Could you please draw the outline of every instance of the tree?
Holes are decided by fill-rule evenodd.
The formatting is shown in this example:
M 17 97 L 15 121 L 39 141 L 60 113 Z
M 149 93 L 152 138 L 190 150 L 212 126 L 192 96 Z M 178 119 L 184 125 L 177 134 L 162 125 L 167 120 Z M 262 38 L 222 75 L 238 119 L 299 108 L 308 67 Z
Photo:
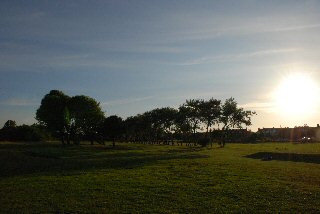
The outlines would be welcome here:
M 200 109 L 201 101 L 198 99 L 189 99 L 191 100 L 186 100 L 186 102 L 181 106 L 180 106 L 179 110 L 185 114 L 186 118 L 187 121 L 185 122 L 189 123 L 192 130 L 192 133 L 195 134 L 198 128 L 199 130 L 200 126 L 201 118 L 200 112 Z
M 192 127 L 188 119 L 188 109 L 182 106 L 180 106 L 175 118 L 175 133 L 179 135 L 181 139 L 182 139 L 185 141 L 189 140 L 189 138 L 192 132 Z
M 125 140 L 128 142 L 134 142 L 136 137 L 136 133 L 135 129 L 136 129 L 137 118 L 135 116 L 131 116 L 127 118 L 125 119 L 127 120 L 124 120 L 123 124 L 125 135 Z
M 177 112 L 177 110 L 169 107 L 166 107 L 162 108 L 157 108 L 148 112 L 147 111 L 148 117 L 149 118 L 150 118 L 151 127 L 153 135 L 155 141 L 158 142 L 158 140 L 163 140 L 167 142 L 171 136 L 174 129 L 173 128 L 175 123 L 174 123 Z
M 128 117 L 123 123 L 124 131 L 125 138 L 127 142 L 142 142 L 148 136 L 145 134 L 150 134 L 150 124 L 147 120 L 146 118 L 146 114 L 139 114 L 137 115 Z
M 16 140 L 17 137 L 17 133 L 16 135 L 17 129 L 16 122 L 12 120 L 8 120 L 8 122 L 7 120 L 3 127 L 0 131 L 0 140 L 8 140 L 6 141 Z
M 103 131 L 102 131 L 105 138 L 112 140 L 114 148 L 115 144 L 116 139 L 119 139 L 123 133 L 124 128 L 123 126 L 123 122 L 122 118 L 115 115 L 113 115 L 104 119 L 103 126 Z
M 251 116 L 255 115 L 256 113 L 252 111 L 246 111 L 242 108 L 238 106 L 237 102 L 232 97 L 228 99 L 227 99 L 223 105 L 222 104 L 222 109 L 221 113 L 220 122 L 223 126 L 222 127 L 223 134 L 222 139 L 222 145 L 224 148 L 227 135 L 229 130 L 233 128 L 242 128 L 242 125 L 248 126 L 251 125 Z
M 50 94 L 45 95 L 41 102 L 41 104 L 36 113 L 36 118 L 39 122 L 42 125 L 46 126 L 55 136 L 59 137 L 64 145 L 66 136 L 67 131 L 66 130 L 68 126 L 68 121 L 66 120 L 65 113 L 70 97 L 66 95 L 61 91 L 56 90 L 52 90 L 48 93 Z
M 148 111 L 144 113 L 140 116 L 140 131 L 142 134 L 143 140 L 149 142 L 153 142 L 158 143 L 158 140 L 161 135 L 161 120 L 160 116 L 158 109 L 153 109 L 155 110 Z
M 221 112 L 221 101 L 216 99 L 215 99 L 212 98 L 207 101 L 203 100 L 201 100 L 199 105 L 200 111 L 200 120 L 204 123 L 206 130 L 206 131 L 207 136 L 209 132 L 209 128 L 219 121 L 220 116 Z
M 173 145 L 173 141 L 172 136 L 175 129 L 175 122 L 178 112 L 178 110 L 168 107 L 158 109 L 161 120 L 160 124 L 161 129 L 165 136 L 166 140 L 171 140 Z
M 71 133 L 75 139 L 79 138 L 79 137 L 83 136 L 87 138 L 91 141 L 91 144 L 93 144 L 95 137 L 98 133 L 98 131 L 102 124 L 104 120 L 104 114 L 101 108 L 99 103 L 94 99 L 87 96 L 82 95 L 78 96 L 75 96 L 70 99 L 68 103 L 69 109 L 71 128 L 72 132 Z
M 152 113 L 149 111 L 142 114 L 138 114 L 136 117 L 136 130 L 138 134 L 138 141 L 143 142 L 154 142 L 156 139 L 156 133 L 155 131 L 157 128 L 154 123 L 154 118 L 152 118 Z
M 0 129 L 0 140 L 13 141 L 41 141 L 50 139 L 50 134 L 40 125 L 36 124 L 30 125 L 32 126 L 25 125 L 17 126 L 15 121 L 11 120 L 8 120 L 2 129 Z
M 158 143 L 161 141 L 169 142 L 168 141 L 170 138 L 172 141 L 172 137 L 174 130 L 176 117 L 178 110 L 168 107 L 162 108 L 157 108 L 138 115 L 132 117 L 128 117 L 124 122 L 125 136 L 127 140 L 131 141 L 135 141 L 153 143 Z
M 87 96 L 78 96 L 70 97 L 66 95 L 62 92 L 57 90 L 52 90 L 49 94 L 45 95 L 41 102 L 40 106 L 36 113 L 36 118 L 40 124 L 45 126 L 55 135 L 60 138 L 64 145 L 66 139 L 68 144 L 70 143 L 70 136 L 71 136 L 75 144 L 79 143 L 81 137 L 85 137 L 90 139 L 92 143 L 95 136 L 99 127 L 103 121 L 104 115 L 98 102 L 91 98 Z
M 16 126 L 16 122 L 12 120 L 8 120 L 8 122 L 7 120 L 3 127 L 3 129 L 15 128 Z

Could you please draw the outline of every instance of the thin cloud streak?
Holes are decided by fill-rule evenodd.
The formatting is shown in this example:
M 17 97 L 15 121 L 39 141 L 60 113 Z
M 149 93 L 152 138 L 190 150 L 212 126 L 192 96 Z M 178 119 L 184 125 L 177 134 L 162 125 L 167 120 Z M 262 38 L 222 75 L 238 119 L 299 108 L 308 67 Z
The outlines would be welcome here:
M 21 22 L 25 23 L 29 22 L 40 21 L 44 19 L 47 15 L 47 13 L 43 11 L 36 11 L 34 12 L 21 14 L 15 14 L 15 16 L 5 17 L 4 16 L 4 21 L 9 22 Z
M 204 92 L 188 92 L 178 93 L 167 95 L 159 96 L 160 99 L 167 100 L 182 100 L 184 101 L 190 99 L 203 99 L 218 98 L 224 95 L 223 94 L 222 92 L 212 92 L 206 91 Z
M 153 54 L 158 53 L 162 53 L 173 54 L 182 53 L 189 50 L 186 48 L 178 47 L 170 45 L 159 44 L 155 41 L 151 42 L 147 42 L 147 41 L 142 42 L 132 41 L 130 40 L 126 42 L 120 41 L 122 42 L 116 41 L 105 41 L 107 40 L 95 41 L 88 40 L 86 41 L 80 41 L 72 42 L 71 40 L 71 44 L 76 45 L 74 46 L 85 47 L 96 51 L 98 50 L 104 53 L 107 52 L 113 52 L 136 53 L 149 53 Z
M 226 62 L 233 61 L 241 59 L 256 57 L 266 56 L 276 54 L 287 53 L 296 52 L 300 50 L 295 48 L 290 48 L 288 49 L 274 49 L 258 51 L 245 53 L 237 54 L 226 55 L 216 56 L 210 56 L 204 57 L 190 61 L 183 63 L 179 64 L 182 65 L 196 65 L 205 63 L 220 62 Z
M 275 111 L 276 105 L 275 103 L 271 102 L 252 102 L 248 103 L 240 105 L 239 106 L 245 109 L 250 109 L 256 111 L 273 112 Z
M 143 101 L 149 100 L 155 97 L 151 96 L 146 96 L 146 97 L 130 98 L 121 99 L 109 101 L 101 103 L 102 106 L 114 106 L 128 104 L 135 103 Z
M 244 27 L 234 27 L 217 30 L 209 31 L 204 31 L 200 33 L 196 32 L 186 34 L 184 40 L 197 40 L 210 39 L 214 39 L 219 38 L 225 36 L 234 36 L 247 35 L 251 35 L 265 33 L 287 32 L 291 31 L 295 31 L 311 29 L 320 28 L 320 24 L 313 24 L 309 25 L 299 25 L 287 27 L 272 28 L 272 27 L 265 29 L 258 25 L 254 26 Z
M 0 102 L 0 105 L 9 106 L 36 106 L 40 105 L 40 101 L 38 101 L 34 99 L 18 98 L 13 98 L 11 99 L 5 100 Z
M 270 32 L 286 31 L 291 31 L 302 30 L 307 29 L 320 28 L 320 24 L 310 24 L 308 25 L 300 25 L 296 26 L 286 27 L 281 28 L 272 30 Z

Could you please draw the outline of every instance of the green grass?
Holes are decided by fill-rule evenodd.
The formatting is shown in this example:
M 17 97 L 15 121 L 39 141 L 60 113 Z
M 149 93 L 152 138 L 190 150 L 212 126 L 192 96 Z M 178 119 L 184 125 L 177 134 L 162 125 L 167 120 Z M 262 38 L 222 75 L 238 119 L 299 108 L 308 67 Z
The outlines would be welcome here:
M 0 213 L 139 213 L 185 213 L 260 212 L 311 213 L 320 212 L 320 144 L 296 144 L 284 143 L 248 144 L 229 144 L 224 148 L 190 148 L 183 146 L 164 146 L 154 145 L 120 144 L 114 149 L 110 146 L 95 146 L 85 145 L 64 147 L 56 143 L 41 144 L 37 143 L 0 143 Z M 273 156 L 271 161 L 263 161 L 266 157 Z

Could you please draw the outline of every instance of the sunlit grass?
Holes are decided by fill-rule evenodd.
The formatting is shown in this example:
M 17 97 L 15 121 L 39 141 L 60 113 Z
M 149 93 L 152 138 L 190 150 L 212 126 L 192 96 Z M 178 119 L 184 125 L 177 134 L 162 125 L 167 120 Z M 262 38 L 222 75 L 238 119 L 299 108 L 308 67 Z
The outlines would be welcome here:
M 123 144 L 118 144 L 116 150 L 109 146 L 92 146 L 87 145 L 66 147 L 56 144 L 0 144 L 1 173 L 0 186 L 0 208 L 2 212 L 46 212 L 71 213 L 75 212 L 142 213 L 211 213 L 232 211 L 245 212 L 260 211 L 275 212 L 279 211 L 294 212 L 320 212 L 320 164 L 316 162 L 310 163 L 295 159 L 266 161 L 245 157 L 260 152 L 276 152 L 290 154 L 320 154 L 320 144 L 310 144 L 269 143 L 265 144 L 229 144 L 224 148 L 188 148 L 184 146 L 170 146 Z

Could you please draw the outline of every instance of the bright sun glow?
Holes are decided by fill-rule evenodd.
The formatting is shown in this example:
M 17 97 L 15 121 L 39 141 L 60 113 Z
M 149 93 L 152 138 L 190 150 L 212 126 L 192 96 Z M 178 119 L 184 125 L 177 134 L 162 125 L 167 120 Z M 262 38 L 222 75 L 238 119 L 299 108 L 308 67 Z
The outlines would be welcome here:
M 312 114 L 317 107 L 318 101 L 317 101 L 320 97 L 318 97 L 318 88 L 316 84 L 310 76 L 300 73 L 296 73 L 290 75 L 285 78 L 279 87 L 274 94 L 277 107 L 278 110 L 287 115 L 294 117 L 301 117 Z

